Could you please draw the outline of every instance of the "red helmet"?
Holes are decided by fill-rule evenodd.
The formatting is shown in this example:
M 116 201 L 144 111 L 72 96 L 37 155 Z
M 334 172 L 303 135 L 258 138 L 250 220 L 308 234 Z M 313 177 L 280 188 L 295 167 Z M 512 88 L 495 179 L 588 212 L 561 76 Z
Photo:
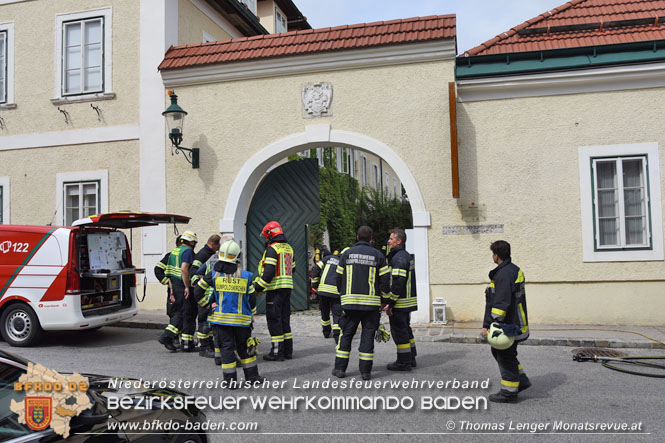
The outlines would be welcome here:
M 264 227 L 262 231 L 262 235 L 264 236 L 267 241 L 271 240 L 275 236 L 283 233 L 282 227 L 278 222 L 274 221 L 269 221 Z

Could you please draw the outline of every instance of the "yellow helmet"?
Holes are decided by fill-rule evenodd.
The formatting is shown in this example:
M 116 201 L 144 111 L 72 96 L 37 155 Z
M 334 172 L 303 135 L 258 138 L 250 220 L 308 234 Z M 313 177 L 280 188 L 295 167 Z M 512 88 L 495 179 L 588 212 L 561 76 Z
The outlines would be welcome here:
M 182 234 L 180 238 L 185 241 L 192 242 L 198 242 L 197 237 L 197 235 L 192 231 L 187 230 Z
M 240 245 L 233 240 L 228 240 L 221 245 L 218 254 L 219 260 L 224 262 L 233 263 L 238 263 L 241 250 Z
M 507 349 L 512 346 L 514 342 L 514 338 L 506 335 L 503 330 L 498 323 L 492 323 L 488 332 L 487 337 L 487 342 L 494 348 L 499 350 L 503 350 Z

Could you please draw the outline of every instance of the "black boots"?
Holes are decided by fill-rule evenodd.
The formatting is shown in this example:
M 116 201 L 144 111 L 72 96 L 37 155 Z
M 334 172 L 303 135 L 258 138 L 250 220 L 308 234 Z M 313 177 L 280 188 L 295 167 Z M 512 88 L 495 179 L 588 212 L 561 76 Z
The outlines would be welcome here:
M 171 337 L 170 338 L 167 334 L 163 334 L 158 338 L 158 342 L 163 345 L 168 350 L 172 352 L 176 352 L 176 348 Z
M 491 402 L 502 403 L 513 403 L 517 402 L 517 398 L 518 398 L 516 393 L 512 393 L 502 390 L 495 394 L 491 394 L 488 398 Z
M 283 361 L 285 360 L 285 356 L 282 354 L 275 354 L 271 352 L 272 353 L 267 354 L 263 356 L 263 359 L 267 361 Z
M 412 363 L 410 362 L 403 362 L 397 361 L 387 365 L 387 369 L 391 371 L 411 371 L 412 367 Z

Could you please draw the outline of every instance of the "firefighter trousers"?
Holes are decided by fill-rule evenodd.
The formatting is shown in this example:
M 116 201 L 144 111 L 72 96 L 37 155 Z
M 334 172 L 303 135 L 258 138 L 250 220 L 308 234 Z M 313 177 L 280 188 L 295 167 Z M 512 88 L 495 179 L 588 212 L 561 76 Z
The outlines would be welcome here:
M 359 324 L 362 324 L 361 337 L 359 347 L 359 367 L 361 374 L 371 373 L 373 363 L 375 334 L 379 326 L 380 320 L 380 311 L 378 308 L 366 311 L 362 310 L 345 310 L 342 315 L 340 321 L 341 333 L 336 350 L 335 369 L 346 371 L 348 365 L 352 341 Z
M 517 350 L 518 342 L 514 342 L 512 346 L 504 350 L 491 349 L 492 354 L 498 364 L 501 375 L 501 390 L 510 395 L 517 395 L 519 389 L 520 381 L 528 382 L 528 378 L 517 358 Z
M 244 375 L 246 380 L 255 379 L 259 374 L 255 355 L 250 357 L 247 353 L 247 340 L 251 335 L 251 327 L 228 326 L 213 324 L 213 328 L 217 342 L 214 347 L 219 347 L 221 354 L 222 368 L 224 380 L 237 380 L 237 374 L 236 370 L 237 364 L 235 352 L 237 352 Z
M 184 301 L 183 324 L 181 336 L 181 341 L 182 339 L 184 349 L 190 349 L 194 347 L 194 334 L 196 330 L 196 320 L 198 312 L 198 305 L 193 294 L 194 290 L 190 287 L 190 296 Z
M 166 310 L 166 312 L 167 316 L 168 315 L 170 321 L 175 313 L 174 306 L 175 302 L 171 302 L 171 291 L 169 287 L 167 286 Z
M 409 364 L 416 358 L 416 349 L 414 336 L 410 324 L 410 311 L 394 310 L 392 314 L 389 318 L 391 336 L 392 336 L 397 348 L 397 362 L 400 363 Z
M 293 340 L 290 323 L 290 316 L 291 312 L 290 305 L 290 299 L 291 289 L 278 289 L 266 292 L 266 316 L 269 332 L 271 336 L 271 354 L 277 354 L 285 356 L 287 358 L 291 357 L 293 353 Z
M 210 325 L 207 320 L 210 310 L 201 306 L 197 306 L 197 330 L 196 335 L 199 345 L 199 349 L 213 349 L 213 344 L 212 335 L 213 337 L 212 329 Z
M 183 331 L 185 302 L 184 293 L 185 288 L 182 280 L 171 278 L 171 280 L 175 301 L 171 303 L 170 316 L 170 320 L 169 324 L 162 335 L 172 339 L 175 339 Z
M 319 304 L 321 315 L 321 322 L 323 335 L 327 338 L 332 334 L 337 343 L 340 333 L 340 328 L 339 323 L 342 312 L 341 303 L 339 298 L 334 297 L 320 296 L 319 299 Z M 330 312 L 332 312 L 332 322 L 331 324 Z

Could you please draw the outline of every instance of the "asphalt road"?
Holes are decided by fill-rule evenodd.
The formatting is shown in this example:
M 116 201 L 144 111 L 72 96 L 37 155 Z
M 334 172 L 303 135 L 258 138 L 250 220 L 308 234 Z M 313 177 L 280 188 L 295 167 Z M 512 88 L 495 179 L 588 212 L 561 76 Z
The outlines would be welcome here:
M 497 404 L 486 402 L 486 397 L 499 389 L 499 372 L 487 345 L 466 344 L 418 343 L 418 368 L 411 373 L 391 373 L 384 367 L 395 358 L 395 349 L 392 343 L 375 346 L 374 382 L 409 381 L 448 382 L 448 388 L 413 387 L 409 388 L 304 388 L 305 383 L 313 381 L 338 380 L 330 375 L 334 358 L 332 339 L 295 339 L 295 359 L 281 363 L 259 361 L 259 371 L 271 381 L 287 380 L 281 388 L 241 389 L 234 391 L 218 389 L 182 389 L 194 395 L 212 397 L 215 405 L 221 397 L 317 397 L 313 404 L 316 410 L 306 410 L 307 404 L 302 399 L 294 411 L 287 403 L 281 403 L 286 409 L 271 410 L 252 405 L 249 399 L 241 401 L 240 409 L 219 411 L 207 409 L 206 413 L 211 422 L 257 422 L 258 428 L 250 436 L 237 433 L 211 434 L 211 441 L 389 441 L 544 441 L 567 442 L 590 441 L 615 442 L 634 441 L 663 441 L 665 437 L 663 418 L 665 383 L 664 379 L 641 377 L 612 371 L 597 364 L 572 362 L 571 347 L 526 346 L 520 347 L 520 358 L 534 386 L 521 394 L 518 404 Z M 92 373 L 136 378 L 150 381 L 171 380 L 222 380 L 221 369 L 197 354 L 170 353 L 155 341 L 161 331 L 109 327 L 93 332 L 57 333 L 48 335 L 38 348 L 12 348 L 2 341 L 0 348 L 62 372 Z M 385 410 L 379 404 L 375 410 L 322 410 L 333 396 L 347 399 L 354 397 L 392 397 L 401 404 L 396 410 Z M 567 426 L 580 423 L 613 423 L 642 424 L 639 433 L 580 432 Z M 346 380 L 361 379 L 357 367 L 357 344 L 354 344 Z M 489 379 L 489 388 L 465 389 L 452 384 L 456 382 L 484 381 Z M 440 410 L 423 408 L 425 397 L 439 397 Z M 626 350 L 631 355 L 665 355 L 665 350 Z M 469 409 L 452 407 L 467 396 L 474 405 Z M 267 352 L 268 337 L 262 337 L 261 352 Z M 564 426 L 554 434 L 554 426 Z M 529 430 L 540 427 L 535 434 Z

